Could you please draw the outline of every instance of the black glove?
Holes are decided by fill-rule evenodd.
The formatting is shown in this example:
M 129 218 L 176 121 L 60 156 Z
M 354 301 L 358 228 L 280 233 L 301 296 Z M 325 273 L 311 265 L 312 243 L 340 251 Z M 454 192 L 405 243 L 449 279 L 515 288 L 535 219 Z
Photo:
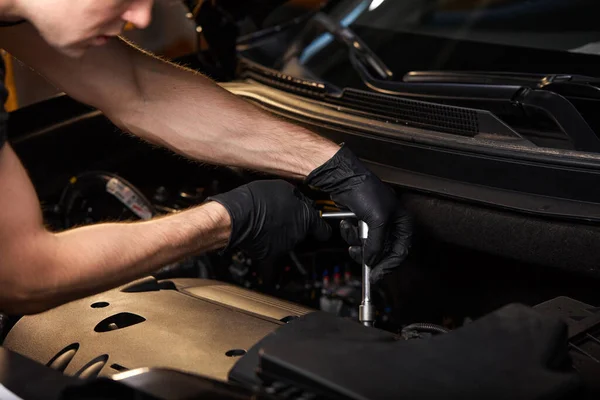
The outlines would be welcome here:
M 206 200 L 217 202 L 225 207 L 230 215 L 232 223 L 232 230 L 226 250 L 237 248 L 246 252 L 252 259 L 260 261 L 272 261 L 278 256 L 291 250 L 307 236 L 311 234 L 318 240 L 324 241 L 330 238 L 331 232 L 331 227 L 321 219 L 319 213 L 312 207 L 312 203 L 294 186 L 282 180 L 272 180 L 268 181 L 256 181 L 240 187 L 226 193 L 210 197 Z
M 369 228 L 369 233 L 365 249 L 365 256 L 368 265 L 372 266 L 371 281 L 378 282 L 393 269 L 399 266 L 406 257 L 411 243 L 412 227 L 412 219 L 400 205 L 394 191 L 364 166 L 356 156 L 346 147 L 343 147 L 327 162 L 312 172 L 306 179 L 307 184 L 329 193 L 333 201 L 342 208 L 346 208 L 356 214 L 357 218 L 366 222 Z M 356 227 L 348 221 L 342 221 L 340 225 L 344 239 L 350 244 L 350 256 L 357 262 L 362 262 L 362 253 Z

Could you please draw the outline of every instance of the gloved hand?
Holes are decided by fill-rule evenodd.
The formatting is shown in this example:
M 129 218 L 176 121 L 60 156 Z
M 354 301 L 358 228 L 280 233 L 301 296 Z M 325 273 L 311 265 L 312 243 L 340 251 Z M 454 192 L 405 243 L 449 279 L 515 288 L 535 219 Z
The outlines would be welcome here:
M 309 174 L 305 182 L 310 186 L 315 187 L 330 194 L 332 200 L 342 208 L 348 209 L 356 214 L 357 218 L 366 222 L 369 228 L 369 233 L 365 248 L 366 263 L 372 267 L 371 281 L 375 283 L 379 281 L 393 269 L 399 266 L 406 257 L 411 244 L 412 228 L 412 219 L 401 207 L 394 191 L 364 166 L 356 156 L 346 147 L 343 147 L 327 162 Z M 362 253 L 356 227 L 350 221 L 342 221 L 340 225 L 344 239 L 350 244 L 350 256 L 357 262 L 362 263 Z
M 210 197 L 206 200 L 217 202 L 225 207 L 230 215 L 232 223 L 232 230 L 226 250 L 237 248 L 246 252 L 252 258 L 259 261 L 271 261 L 281 254 L 290 251 L 309 234 L 322 241 L 329 239 L 331 232 L 331 227 L 321 219 L 319 213 L 312 207 L 312 203 L 294 186 L 282 180 L 272 180 L 268 181 L 256 181 L 235 189 L 229 192 Z

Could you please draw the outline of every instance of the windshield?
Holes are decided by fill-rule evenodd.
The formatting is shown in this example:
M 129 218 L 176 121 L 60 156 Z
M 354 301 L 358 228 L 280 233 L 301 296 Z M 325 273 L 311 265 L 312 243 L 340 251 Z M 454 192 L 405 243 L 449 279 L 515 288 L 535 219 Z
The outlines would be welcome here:
M 334 2 L 327 15 L 342 27 L 347 27 L 354 31 L 394 74 L 393 80 L 401 80 L 406 73 L 417 70 L 504 71 L 552 74 L 573 74 L 600 76 L 600 25 L 596 20 L 600 6 L 600 1 L 596 0 L 344 0 Z M 350 66 L 347 47 L 324 30 L 314 29 L 299 43 L 294 43 L 293 58 L 280 53 L 269 65 L 292 75 L 321 80 L 343 87 L 362 87 L 362 82 Z
M 431 35 L 448 38 L 542 49 L 585 52 L 593 54 L 600 54 L 600 26 L 597 22 L 598 0 L 374 0 L 355 2 L 355 17 L 349 14 L 352 25 L 402 32 L 408 32 Z

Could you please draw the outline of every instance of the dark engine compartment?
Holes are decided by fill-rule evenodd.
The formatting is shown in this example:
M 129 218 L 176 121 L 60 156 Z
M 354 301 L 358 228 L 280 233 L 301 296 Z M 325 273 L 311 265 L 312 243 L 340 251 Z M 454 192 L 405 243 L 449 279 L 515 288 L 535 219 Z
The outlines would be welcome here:
M 81 378 L 111 376 L 143 366 L 174 368 L 224 381 L 239 357 L 275 330 L 312 311 L 317 310 L 355 320 L 360 288 L 360 266 L 353 264 L 346 253 L 346 245 L 338 235 L 326 244 L 307 242 L 272 265 L 258 265 L 241 253 L 204 255 L 166 266 L 144 281 L 60 307 L 42 315 L 27 317 L 9 316 L 4 346 L 64 373 Z M 208 196 L 266 176 L 231 168 L 200 165 L 121 132 L 100 114 L 63 95 L 12 113 L 11 142 L 27 169 L 40 197 L 47 225 L 56 230 L 102 221 L 139 220 L 148 210 L 154 215 L 169 213 L 201 203 Z M 518 255 L 487 252 L 468 247 L 469 233 L 457 231 L 456 241 L 445 241 L 439 230 L 440 223 L 450 230 L 464 214 L 509 217 L 510 213 L 396 187 L 403 203 L 416 217 L 416 240 L 411 255 L 404 266 L 377 288 L 375 300 L 378 312 L 376 326 L 398 336 L 407 324 L 428 322 L 452 329 L 467 325 L 511 302 L 534 306 L 562 295 L 582 301 L 575 306 L 587 311 L 600 303 L 595 270 L 585 274 L 525 261 Z M 594 341 L 587 340 L 585 347 L 575 344 L 571 354 L 595 362 Z M 303 187 L 324 211 L 333 207 L 327 199 Z M 595 324 L 586 320 L 587 327 L 577 334 L 596 335 Z M 112 180 L 118 191 L 108 194 L 106 184 Z M 598 316 L 591 312 L 572 324 Z
M 415 247 L 406 263 L 378 288 L 379 327 L 393 331 L 411 322 L 433 322 L 452 328 L 482 316 L 508 303 L 518 302 L 532 306 L 558 296 L 568 296 L 592 304 L 600 304 L 600 293 L 596 290 L 598 270 L 579 267 L 578 259 L 569 259 L 569 265 L 561 269 L 546 261 L 541 253 L 557 259 L 546 247 L 552 247 L 540 240 L 539 249 L 523 250 L 521 254 L 500 254 L 492 248 L 497 241 L 521 242 L 529 225 L 536 225 L 536 217 L 524 218 L 516 214 L 397 187 L 397 191 L 405 207 L 416 217 Z M 145 205 L 157 216 L 201 203 L 209 195 L 229 190 L 251 180 L 270 177 L 232 168 L 202 165 L 123 133 L 99 113 L 63 95 L 14 112 L 10 121 L 11 142 L 29 173 L 40 198 L 47 224 L 55 230 L 102 221 L 140 220 L 138 215 L 105 189 L 107 180 L 115 178 L 125 190 L 137 194 L 139 204 Z M 181 277 L 215 279 L 258 291 L 315 309 L 322 309 L 350 317 L 358 296 L 360 266 L 354 264 L 346 254 L 346 246 L 338 234 L 327 243 L 307 242 L 272 265 L 257 265 L 240 253 L 202 256 L 165 267 L 154 275 L 159 279 Z M 470 245 L 481 232 L 464 230 L 464 224 L 488 226 L 488 231 L 508 223 L 513 222 L 511 236 L 489 237 L 490 249 L 482 250 Z M 320 195 L 303 188 L 323 210 L 331 209 L 332 204 Z M 570 252 L 577 243 L 566 243 L 562 252 Z M 594 259 L 593 255 L 582 253 L 580 259 Z M 577 227 L 581 232 L 587 228 L 583 224 Z M 548 221 L 549 226 L 561 224 Z

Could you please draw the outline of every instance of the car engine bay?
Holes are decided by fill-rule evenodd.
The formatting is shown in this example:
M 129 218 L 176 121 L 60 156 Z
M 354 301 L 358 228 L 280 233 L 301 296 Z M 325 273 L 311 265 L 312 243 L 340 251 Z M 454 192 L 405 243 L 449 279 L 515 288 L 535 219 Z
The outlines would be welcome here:
M 491 110 L 477 110 L 471 134 L 436 129 L 435 121 L 462 117 L 463 106 L 477 106 L 480 100 L 433 106 L 426 97 L 395 99 L 390 94 L 366 92 L 362 81 L 342 90 L 315 83 L 309 74 L 299 79 L 252 59 L 280 53 L 279 42 L 268 38 L 290 35 L 314 13 L 302 13 L 287 25 L 244 35 L 237 65 L 234 53 L 239 20 L 251 11 L 251 3 L 270 7 L 283 1 L 258 0 L 239 7 L 240 2 L 186 2 L 211 48 L 207 53 L 191 55 L 182 62 L 217 77 L 222 87 L 263 109 L 349 147 L 391 188 L 414 219 L 414 240 L 407 260 L 372 289 L 374 329 L 359 324 L 364 285 L 362 267 L 351 259 L 337 219 L 328 219 L 334 235 L 325 243 L 310 238 L 274 261 L 258 262 L 240 250 L 220 251 L 189 257 L 164 266 L 140 280 L 33 315 L 0 315 L 0 399 L 4 386 L 21 398 L 85 399 L 130 398 L 165 400 L 203 398 L 272 399 L 479 398 L 564 398 L 556 394 L 576 392 L 580 398 L 595 398 L 600 391 L 600 276 L 598 246 L 600 242 L 600 203 L 586 185 L 600 173 L 600 155 L 576 153 L 576 146 L 547 150 L 546 142 L 532 143 L 497 121 Z M 201 164 L 121 131 L 101 113 L 62 94 L 12 112 L 9 122 L 10 142 L 28 172 L 39 197 L 46 226 L 53 232 L 104 222 L 137 222 L 181 212 L 247 183 L 274 177 L 239 168 Z M 291 181 L 322 214 L 343 212 L 330 198 L 299 181 Z M 404 113 L 422 115 L 423 121 L 404 119 Z M 497 126 L 512 132 L 507 136 L 495 135 Z M 224 14 L 222 25 L 211 23 Z M 323 11 L 343 2 L 332 1 Z M 346 74 L 330 73 L 345 80 Z
M 256 347 L 284 326 L 312 315 L 336 317 L 333 322 L 357 320 L 360 301 L 360 266 L 349 259 L 345 243 L 337 233 L 326 243 L 308 241 L 271 265 L 260 265 L 239 252 L 205 254 L 165 266 L 151 276 L 116 289 L 61 306 L 42 314 L 5 320 L 3 346 L 71 377 L 90 379 L 114 376 L 148 366 L 170 368 L 222 381 L 255 386 L 246 365 Z M 29 172 L 41 199 L 46 223 L 54 231 L 105 221 L 135 221 L 176 212 L 202 203 L 208 197 L 264 176 L 237 169 L 196 164 L 169 151 L 154 147 L 118 130 L 99 113 L 62 96 L 13 113 L 11 124 L 18 128 L 12 144 Z M 417 236 L 411 256 L 399 271 L 374 288 L 377 332 L 386 332 L 397 340 L 428 339 L 468 325 L 511 303 L 519 303 L 547 309 L 549 313 L 588 313 L 571 321 L 586 325 L 576 333 L 592 336 L 584 345 L 572 343 L 571 357 L 595 365 L 596 309 L 591 306 L 600 303 L 593 278 L 458 247 L 438 240 L 420 226 L 417 217 Z M 303 191 L 315 200 L 315 206 L 326 212 L 338 210 L 331 201 L 301 185 Z M 409 210 L 419 194 L 397 190 Z M 57 115 L 53 110 L 60 109 L 72 114 Z M 38 116 L 32 124 L 31 112 Z M 331 221 L 335 233 L 337 221 Z

